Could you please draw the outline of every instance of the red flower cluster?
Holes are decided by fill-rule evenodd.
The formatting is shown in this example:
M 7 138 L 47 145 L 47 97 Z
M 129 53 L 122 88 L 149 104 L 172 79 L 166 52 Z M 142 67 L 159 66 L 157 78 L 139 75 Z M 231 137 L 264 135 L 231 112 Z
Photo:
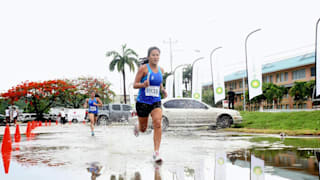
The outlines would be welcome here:
M 35 97 L 36 99 L 40 99 L 45 98 L 49 96 L 56 95 L 57 97 L 60 93 L 65 91 L 69 89 L 73 89 L 76 87 L 69 84 L 62 80 L 47 80 L 49 81 L 37 82 L 31 82 L 27 81 L 12 88 L 7 91 L 7 92 L 0 94 L 3 98 L 8 99 L 13 103 L 23 97 Z

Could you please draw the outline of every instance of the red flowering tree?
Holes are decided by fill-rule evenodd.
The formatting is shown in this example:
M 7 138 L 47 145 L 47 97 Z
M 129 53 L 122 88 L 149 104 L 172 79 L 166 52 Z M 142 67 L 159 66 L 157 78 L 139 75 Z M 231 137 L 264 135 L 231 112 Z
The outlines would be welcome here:
M 65 96 L 64 98 L 60 98 L 58 104 L 67 107 L 80 108 L 85 103 L 85 99 L 89 97 L 91 91 L 95 91 L 97 96 L 101 99 L 103 103 L 110 103 L 112 96 L 116 95 L 115 94 L 110 88 L 111 84 L 107 82 L 102 79 L 89 77 L 81 77 L 79 78 L 65 81 L 77 88 L 73 89 L 70 89 L 66 91 L 69 93 L 64 94 Z
M 25 100 L 25 104 L 30 104 L 36 114 L 38 119 L 43 119 L 43 113 L 48 111 L 54 104 L 57 99 L 65 96 L 66 92 L 74 89 L 76 87 L 62 80 L 48 80 L 50 81 L 36 82 L 25 82 L 14 87 L 10 89 L 6 92 L 1 94 L 2 97 L 8 100 L 12 104 L 19 100 Z

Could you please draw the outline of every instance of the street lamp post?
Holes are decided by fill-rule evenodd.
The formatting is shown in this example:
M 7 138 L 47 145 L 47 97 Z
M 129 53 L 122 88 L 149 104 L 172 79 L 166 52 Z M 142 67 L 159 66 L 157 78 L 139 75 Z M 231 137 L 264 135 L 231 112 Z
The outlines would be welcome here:
M 262 30 L 260 29 L 261 28 L 257 29 L 251 32 L 246 36 L 245 43 L 245 52 L 246 68 L 246 75 L 244 74 L 242 81 L 243 85 L 243 108 L 244 112 L 246 110 L 246 106 L 245 93 L 245 76 L 249 76 L 248 75 L 248 71 L 247 62 L 247 43 L 249 36 L 256 32 Z M 247 80 L 248 82 L 248 79 Z M 248 85 L 249 87 L 249 84 Z
M 175 82 L 175 71 L 180 67 L 184 66 L 188 66 L 190 64 L 182 64 L 180 65 L 179 65 L 174 69 L 173 74 L 173 78 L 174 88 L 175 90 L 175 85 L 176 87 Z M 173 95 L 174 98 L 175 96 L 175 92 L 174 90 L 173 92 L 174 97 Z
M 173 59 L 172 48 L 172 44 L 177 43 L 177 41 L 172 41 L 171 37 L 170 39 L 169 37 L 169 41 L 164 41 L 164 43 L 168 43 L 169 44 L 170 56 L 170 65 L 171 69 L 170 73 L 172 73 L 172 69 Z
M 192 93 L 193 83 L 193 69 L 196 62 L 204 59 L 204 57 L 199 57 L 201 58 L 197 58 L 197 59 L 193 61 L 191 68 L 191 96 L 193 99 L 192 95 L 193 91 Z
M 318 93 L 319 91 L 317 88 L 318 84 L 320 83 L 320 79 L 318 78 L 317 77 L 318 72 L 317 71 L 319 64 L 317 64 L 318 52 L 318 45 L 319 47 L 318 40 L 318 28 L 320 20 L 320 17 L 317 21 L 316 25 L 316 29 L 315 44 L 315 69 L 316 85 L 316 93 L 315 97 L 316 97 L 320 94 Z
M 213 76 L 212 61 L 212 56 L 215 51 L 222 48 L 221 46 L 220 46 L 216 48 L 211 51 L 210 56 L 210 63 L 211 73 L 212 83 L 213 93 L 214 91 L 214 83 Z

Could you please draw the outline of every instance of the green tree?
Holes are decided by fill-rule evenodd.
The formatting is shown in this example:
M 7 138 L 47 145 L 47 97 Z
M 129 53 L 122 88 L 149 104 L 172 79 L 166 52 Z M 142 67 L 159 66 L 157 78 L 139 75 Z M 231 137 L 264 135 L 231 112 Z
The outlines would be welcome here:
M 114 71 L 115 68 L 117 68 L 117 71 L 122 73 L 123 77 L 124 101 L 126 104 L 126 86 L 125 75 L 126 77 L 125 70 L 125 65 L 128 65 L 130 70 L 134 72 L 135 71 L 135 67 L 134 64 L 139 65 L 138 61 L 138 57 L 137 53 L 133 50 L 129 48 L 128 49 L 126 44 L 124 45 L 122 45 L 122 49 L 121 53 L 119 53 L 115 51 L 108 51 L 106 54 L 107 57 L 112 57 L 112 59 L 109 65 L 109 67 L 110 71 Z
M 247 90 L 246 93 L 246 101 L 250 104 L 256 104 L 260 105 L 262 102 L 266 100 L 268 104 L 269 103 L 274 103 L 278 104 L 282 101 L 283 97 L 283 96 L 286 92 L 287 91 L 285 87 L 276 85 L 277 84 L 269 83 L 263 83 L 262 88 L 263 94 L 260 95 L 255 97 L 250 100 L 249 99 L 249 95 Z
M 306 84 L 308 83 L 306 82 L 299 82 L 295 81 L 297 82 L 294 82 L 293 88 L 292 86 L 289 91 L 290 96 L 294 98 L 295 103 L 299 103 L 300 102 L 306 101 L 310 95 L 310 91 Z
M 312 98 L 313 90 L 315 86 L 315 82 L 316 84 L 315 80 L 311 80 L 307 82 L 306 85 L 308 92 L 308 97 Z
M 25 101 L 25 104 L 27 104 L 27 111 L 32 111 L 36 113 L 38 119 L 43 119 L 43 113 L 48 112 L 50 108 L 54 105 L 55 101 L 64 94 L 69 90 L 76 88 L 62 80 L 47 80 L 49 81 L 37 82 L 31 82 L 27 81 L 23 83 L 19 84 L 12 88 L 7 91 L 7 92 L 0 94 L 4 99 L 8 100 L 10 105 L 18 104 L 22 105 L 21 101 Z
M 0 101 L 0 114 L 4 114 L 5 113 L 5 109 L 7 109 L 7 108 L 10 104 L 9 105 L 9 100 L 1 98 Z
M 170 73 L 166 72 L 163 74 L 163 86 L 166 87 L 166 80 L 168 76 L 169 76 L 173 74 L 169 72 Z
M 193 66 L 189 65 L 184 69 L 183 74 L 183 80 L 186 80 L 187 84 L 190 84 L 192 80 L 192 67 Z M 184 90 L 184 97 L 191 97 L 191 92 L 186 90 L 185 92 Z
M 188 82 L 191 82 L 192 80 L 192 66 L 189 64 L 184 70 L 183 75 L 183 79 L 187 79 Z
M 203 90 L 202 93 L 202 101 L 209 105 L 211 105 L 213 107 L 215 106 L 214 97 L 213 91 L 210 89 L 206 90 Z
M 114 96 L 114 92 L 110 89 L 111 84 L 103 79 L 90 77 L 80 77 L 78 78 L 69 80 L 65 80 L 69 83 L 77 88 L 75 89 L 70 90 L 66 97 L 62 98 L 63 102 L 62 103 L 66 106 L 76 108 L 82 107 L 84 103 L 86 98 L 89 98 L 89 95 L 91 91 L 95 91 L 97 96 L 98 95 L 102 102 L 102 103 L 107 104 L 111 102 L 111 96 Z
M 271 83 L 264 83 L 263 86 L 263 93 L 268 103 L 272 103 L 275 102 L 277 104 L 281 102 L 286 91 L 285 87 L 279 86 L 275 84 Z

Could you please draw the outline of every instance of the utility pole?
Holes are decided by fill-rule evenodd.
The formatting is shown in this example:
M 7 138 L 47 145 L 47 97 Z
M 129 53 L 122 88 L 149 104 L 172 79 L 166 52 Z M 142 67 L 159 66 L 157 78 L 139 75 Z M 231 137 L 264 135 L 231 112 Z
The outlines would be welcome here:
M 173 59 L 172 48 L 172 44 L 174 44 L 178 42 L 176 40 L 174 41 L 173 42 L 171 38 L 169 38 L 169 41 L 164 41 L 165 44 L 169 44 L 170 58 L 170 63 L 171 71 L 170 71 L 172 74 L 173 70 L 172 72 L 173 68 Z

